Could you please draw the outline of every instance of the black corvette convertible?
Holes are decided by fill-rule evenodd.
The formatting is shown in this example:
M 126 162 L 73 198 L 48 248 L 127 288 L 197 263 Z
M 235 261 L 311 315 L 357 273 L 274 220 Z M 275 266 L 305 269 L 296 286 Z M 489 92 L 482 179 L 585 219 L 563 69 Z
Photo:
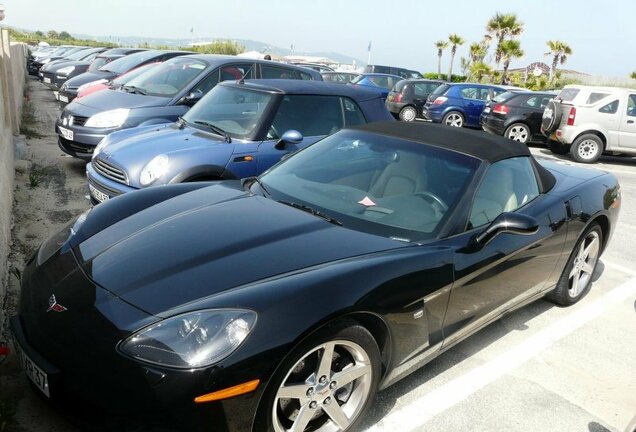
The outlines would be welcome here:
M 54 401 L 83 401 L 108 415 L 194 430 L 343 431 L 356 424 L 378 390 L 387 387 L 510 310 L 545 296 L 559 305 L 572 305 L 588 293 L 596 266 L 616 224 L 620 206 L 620 187 L 612 174 L 551 162 L 537 162 L 523 144 L 476 132 L 427 124 L 386 122 L 345 129 L 293 155 L 257 179 L 162 186 L 127 194 L 95 208 L 46 241 L 24 270 L 19 312 L 10 323 L 26 372 L 37 389 Z

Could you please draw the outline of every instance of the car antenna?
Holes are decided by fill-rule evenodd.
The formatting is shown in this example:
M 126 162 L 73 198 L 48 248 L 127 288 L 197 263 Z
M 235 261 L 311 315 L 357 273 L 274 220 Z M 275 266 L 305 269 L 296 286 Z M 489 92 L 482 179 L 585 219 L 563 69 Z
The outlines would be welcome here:
M 244 84 L 244 81 L 246 77 L 251 71 L 254 66 L 254 64 L 253 63 L 250 67 L 243 75 L 238 81 L 238 84 Z

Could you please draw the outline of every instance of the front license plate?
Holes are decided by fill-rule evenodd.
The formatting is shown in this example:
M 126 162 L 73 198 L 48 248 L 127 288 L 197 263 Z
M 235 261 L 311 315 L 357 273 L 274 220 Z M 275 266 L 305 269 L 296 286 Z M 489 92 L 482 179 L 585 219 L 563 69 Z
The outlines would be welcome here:
M 44 83 L 51 83 L 51 78 L 46 77 L 44 78 L 43 79 Z
M 67 129 L 62 127 L 59 127 L 60 134 L 66 139 L 70 141 L 73 141 L 74 135 L 73 131 Z
M 485 107 L 483 112 L 485 113 L 489 113 L 491 110 L 491 108 L 489 107 Z
M 47 374 L 40 368 L 26 355 L 17 342 L 15 344 L 16 349 L 16 353 L 22 364 L 28 378 L 34 383 L 37 388 L 43 392 L 46 397 L 50 397 L 48 378 Z
M 102 202 L 109 200 L 110 197 L 106 194 L 100 191 L 96 188 L 90 184 L 89 185 L 89 189 L 91 196 L 97 200 L 97 201 Z
M 59 95 L 58 100 L 65 103 L 68 103 L 69 101 L 68 97 L 63 95 Z

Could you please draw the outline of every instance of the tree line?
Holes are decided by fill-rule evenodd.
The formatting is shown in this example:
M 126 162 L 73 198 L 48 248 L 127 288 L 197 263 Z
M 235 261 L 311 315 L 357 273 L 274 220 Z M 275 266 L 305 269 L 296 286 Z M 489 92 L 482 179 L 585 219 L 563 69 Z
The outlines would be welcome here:
M 525 77 L 524 83 L 520 76 L 509 77 L 509 68 L 512 61 L 525 55 L 518 38 L 524 32 L 524 23 L 520 21 L 516 14 L 510 13 L 496 13 L 486 24 L 484 36 L 481 40 L 470 44 L 468 57 L 460 59 L 460 66 L 469 81 L 522 85 L 535 89 L 553 87 L 559 87 L 563 83 L 557 83 L 559 76 L 557 69 L 559 65 L 563 65 L 572 53 L 572 49 L 567 43 L 557 40 L 551 40 L 546 43 L 549 51 L 544 54 L 551 59 L 551 66 L 548 79 L 531 76 Z M 451 33 L 446 40 L 439 40 L 434 44 L 437 50 L 438 64 L 437 78 L 442 79 L 442 58 L 446 49 L 450 50 L 450 57 L 447 81 L 451 81 L 457 48 L 465 44 L 467 40 L 455 33 Z M 489 55 L 492 46 L 493 52 Z

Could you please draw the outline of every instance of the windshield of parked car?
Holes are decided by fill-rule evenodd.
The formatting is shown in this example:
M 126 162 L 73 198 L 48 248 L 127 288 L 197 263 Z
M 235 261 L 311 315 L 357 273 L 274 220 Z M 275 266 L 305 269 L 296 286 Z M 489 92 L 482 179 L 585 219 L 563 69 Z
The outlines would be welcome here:
M 205 72 L 207 65 L 205 62 L 191 58 L 186 58 L 178 57 L 163 63 L 156 67 L 146 71 L 140 75 L 126 83 L 126 86 L 142 94 L 165 97 L 173 97 L 183 89 L 189 83 L 201 74 Z
M 408 241 L 417 241 L 434 237 L 454 210 L 480 164 L 479 160 L 469 156 L 437 147 L 386 136 L 353 130 L 342 130 L 310 146 L 271 169 L 261 177 L 261 184 L 274 200 L 306 206 L 339 221 L 344 227 Z
M 130 71 L 120 76 L 113 80 L 112 79 L 112 83 L 116 86 L 120 86 L 127 83 L 132 80 L 140 76 L 149 70 L 155 67 L 161 63 L 149 63 L 151 64 L 144 65 Z
M 65 59 L 70 60 L 79 60 L 86 56 L 87 56 L 90 51 L 90 49 L 83 49 L 72 54 L 65 56 Z
M 211 130 L 218 134 L 218 128 L 231 137 L 241 139 L 251 139 L 264 120 L 269 106 L 275 97 L 270 93 L 242 88 L 219 85 L 214 88 L 182 117 L 190 126 Z
M 97 70 L 108 63 L 112 60 L 112 58 L 106 57 L 97 57 L 90 65 L 88 69 L 89 73 Z
M 119 75 L 124 73 L 137 66 L 158 55 L 158 51 L 144 51 L 128 55 L 113 61 L 106 66 L 101 68 L 101 70 L 109 72 L 113 72 Z

